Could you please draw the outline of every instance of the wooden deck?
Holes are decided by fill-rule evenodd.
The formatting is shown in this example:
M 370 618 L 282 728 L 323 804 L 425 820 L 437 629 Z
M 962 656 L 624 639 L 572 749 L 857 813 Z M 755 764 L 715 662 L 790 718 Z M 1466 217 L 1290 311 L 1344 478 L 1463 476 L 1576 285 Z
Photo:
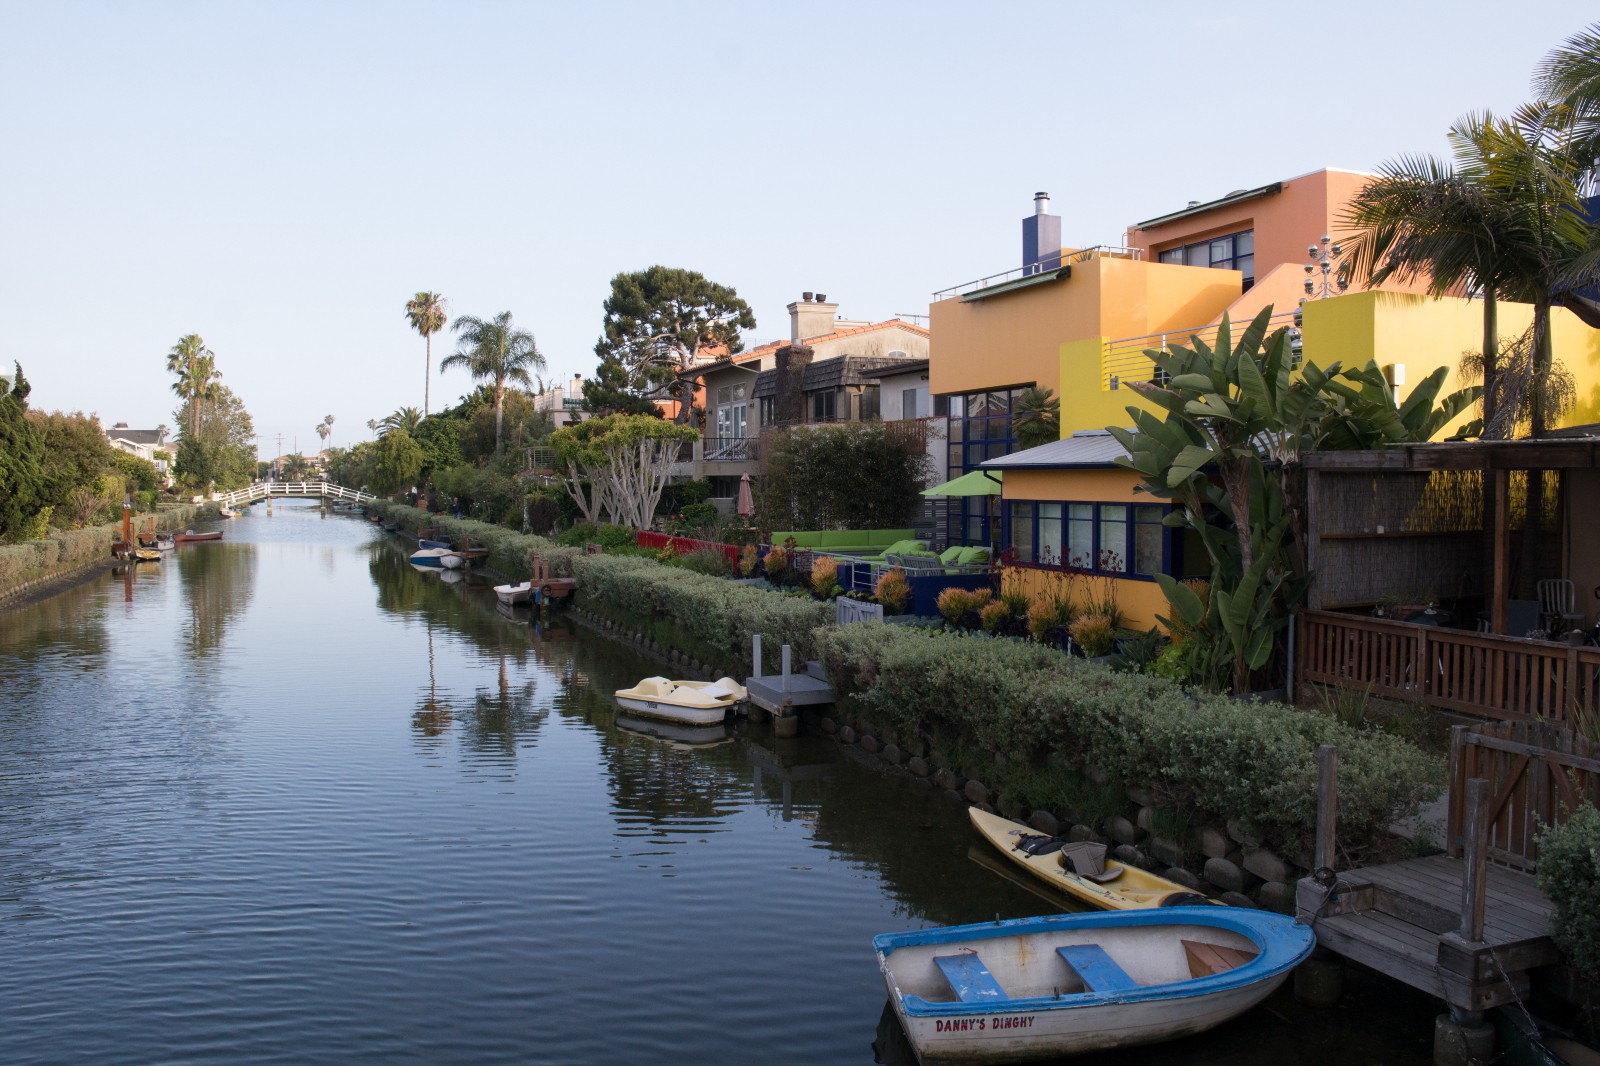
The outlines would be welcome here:
M 1313 924 L 1320 945 L 1431 994 L 1464 1011 L 1482 1011 L 1527 993 L 1529 969 L 1558 962 L 1560 956 L 1549 936 L 1553 906 L 1536 888 L 1532 875 L 1490 864 L 1487 869 L 1482 942 L 1471 942 L 1458 934 L 1467 862 L 1442 855 L 1341 872 L 1334 893 L 1323 906 L 1324 888 L 1308 877 L 1296 887 L 1299 913 L 1316 915 Z

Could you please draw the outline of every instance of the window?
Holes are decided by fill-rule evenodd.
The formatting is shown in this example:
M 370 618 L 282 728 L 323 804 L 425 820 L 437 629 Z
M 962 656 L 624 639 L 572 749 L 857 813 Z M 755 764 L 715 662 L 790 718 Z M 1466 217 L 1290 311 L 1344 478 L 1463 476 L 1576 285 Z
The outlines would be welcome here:
M 716 389 L 715 404 L 716 449 L 724 449 L 736 444 L 747 434 L 748 414 L 748 383 L 741 383 L 729 386 L 721 386 Z
M 1011 413 L 1015 399 L 1024 389 L 1020 387 L 935 398 L 934 414 L 945 414 L 947 421 L 947 479 L 952 479 L 979 467 L 984 461 L 1011 453 L 1017 448 Z M 991 512 L 997 525 L 1004 517 L 1000 511 L 989 511 L 991 497 L 964 497 L 950 500 L 947 509 L 947 536 L 951 544 L 987 544 L 992 542 Z
M 1239 270 L 1243 275 L 1243 287 L 1246 291 L 1254 285 L 1253 229 L 1160 251 L 1158 258 L 1160 262 L 1212 268 Z
M 1031 501 L 1006 501 L 1006 538 L 1022 564 L 1071 567 L 1108 575 L 1149 578 L 1161 573 L 1181 574 L 1179 540 L 1171 536 L 1163 520 L 1169 509 L 1163 505 L 1135 505 L 1116 503 Z
M 866 385 L 860 395 L 858 403 L 858 419 L 862 421 L 879 420 L 881 415 L 880 387 L 876 385 Z
M 914 419 L 919 417 L 917 402 L 919 389 L 915 388 L 902 390 L 902 419 Z
M 826 422 L 836 420 L 836 391 L 831 389 L 813 393 L 811 407 L 813 422 Z
M 776 396 L 766 396 L 759 399 L 759 416 L 762 426 L 770 426 L 776 423 L 775 408 Z

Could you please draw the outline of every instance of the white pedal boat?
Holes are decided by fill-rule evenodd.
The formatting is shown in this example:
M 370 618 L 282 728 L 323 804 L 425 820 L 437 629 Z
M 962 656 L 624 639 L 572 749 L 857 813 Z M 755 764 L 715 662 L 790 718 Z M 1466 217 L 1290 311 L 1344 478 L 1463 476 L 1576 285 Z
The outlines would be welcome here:
M 703 725 L 722 722 L 727 710 L 747 698 L 746 689 L 731 678 L 724 677 L 712 682 L 672 680 L 662 677 L 648 677 L 633 687 L 615 690 L 615 699 L 623 709 L 641 716 L 688 724 Z

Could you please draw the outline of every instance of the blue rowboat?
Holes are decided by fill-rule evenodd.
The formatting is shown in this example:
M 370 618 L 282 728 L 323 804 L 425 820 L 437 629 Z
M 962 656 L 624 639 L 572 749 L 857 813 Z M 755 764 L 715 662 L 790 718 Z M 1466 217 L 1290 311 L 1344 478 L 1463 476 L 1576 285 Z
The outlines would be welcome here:
M 922 1062 L 1009 1063 L 1153 1043 L 1205 1031 L 1244 1012 L 1270 994 L 1311 951 L 1316 941 L 1310 928 L 1282 915 L 1248 909 L 1201 906 L 1056 915 L 877 935 L 873 942 L 889 995 L 908 1038 Z
M 453 553 L 449 549 L 431 548 L 421 548 L 410 556 L 408 561 L 417 566 L 423 566 L 437 568 L 443 568 L 442 558 Z
M 427 539 L 419 539 L 419 549 L 439 549 L 452 550 L 452 545 L 448 542 Z

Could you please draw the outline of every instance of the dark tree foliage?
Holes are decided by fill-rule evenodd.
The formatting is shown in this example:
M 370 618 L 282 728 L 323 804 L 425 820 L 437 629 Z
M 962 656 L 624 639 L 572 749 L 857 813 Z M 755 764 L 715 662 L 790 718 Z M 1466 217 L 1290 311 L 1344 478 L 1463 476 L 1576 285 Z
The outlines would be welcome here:
M 919 443 L 879 422 L 808 426 L 771 434 L 766 443 L 766 468 L 755 493 L 757 524 L 765 529 L 868 529 L 907 527 L 921 501 L 920 490 L 928 474 L 928 458 Z
M 27 417 L 26 400 L 30 388 L 18 363 L 11 390 L 0 396 L 0 541 L 16 540 L 32 523 L 42 506 L 46 477 L 44 469 L 44 444 L 39 432 Z
M 754 313 L 732 287 L 720 285 L 693 271 L 656 265 L 642 271 L 617 274 L 612 280 L 610 296 L 605 300 L 603 335 L 594 349 L 600 360 L 594 378 L 585 386 L 585 407 L 601 413 L 648 414 L 655 410 L 651 398 L 668 396 L 686 401 L 693 391 L 675 388 L 679 373 L 701 354 L 729 355 L 743 350 L 739 330 L 756 328 Z M 689 403 L 682 403 L 682 412 L 686 419 Z
M 30 411 L 28 415 L 44 446 L 42 462 L 44 477 L 42 505 L 60 507 L 75 488 L 94 485 L 101 475 L 115 468 L 115 456 L 121 454 L 108 443 L 98 422 L 79 412 L 71 413 Z

